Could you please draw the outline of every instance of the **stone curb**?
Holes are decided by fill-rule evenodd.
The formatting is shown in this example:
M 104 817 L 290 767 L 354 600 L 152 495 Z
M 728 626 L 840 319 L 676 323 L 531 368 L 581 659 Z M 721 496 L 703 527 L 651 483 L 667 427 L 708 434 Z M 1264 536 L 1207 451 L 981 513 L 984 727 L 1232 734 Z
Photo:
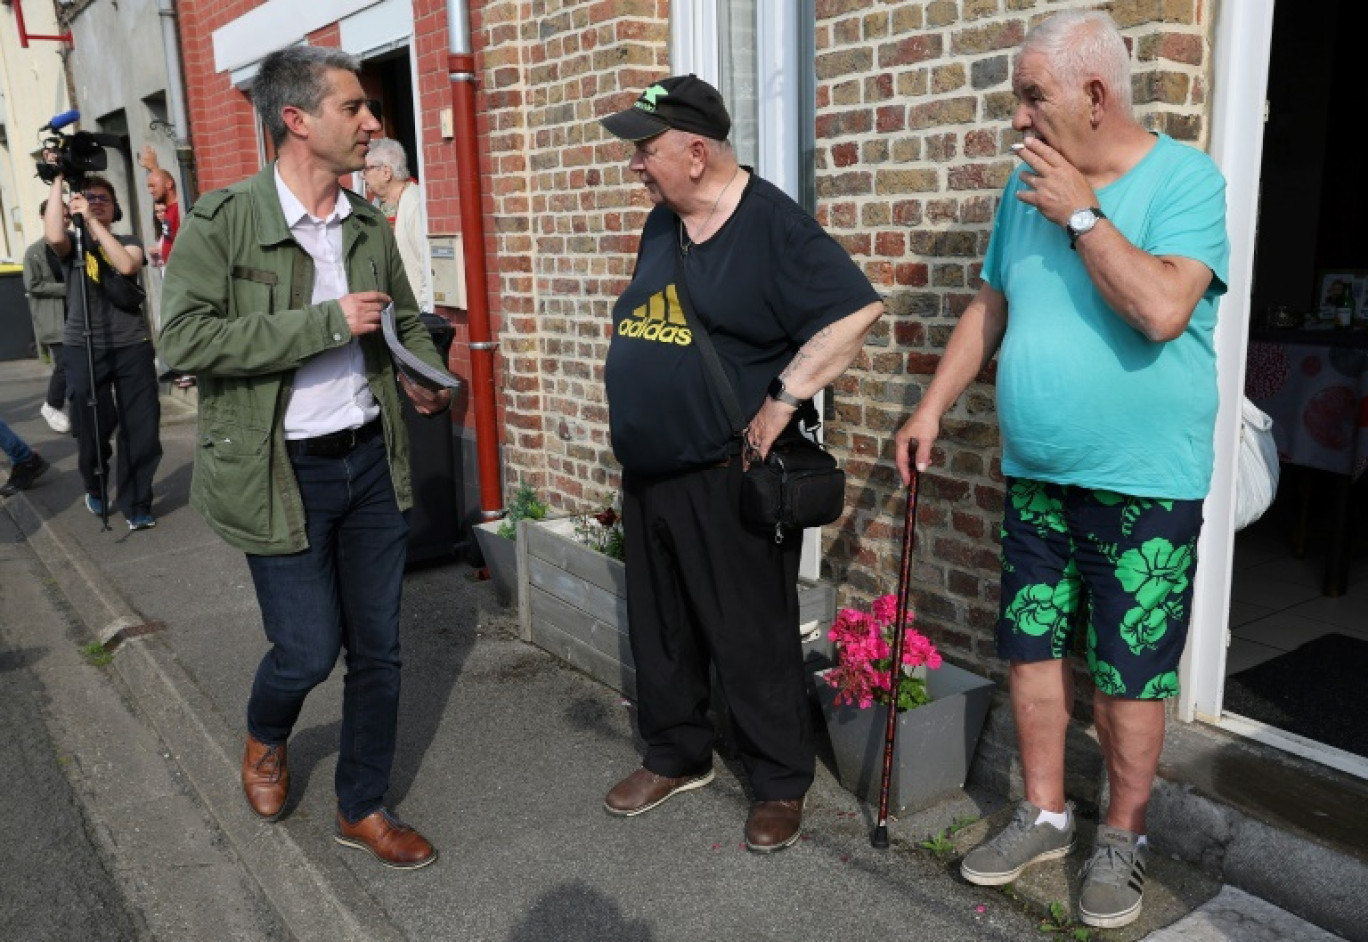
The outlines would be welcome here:
M 241 866 L 296 940 L 367 942 L 403 938 L 371 896 L 335 854 L 321 852 L 331 844 L 332 822 L 311 822 L 311 828 L 277 826 L 257 821 L 245 806 L 239 790 L 239 763 L 235 756 L 240 736 L 217 712 L 141 616 L 75 541 L 65 538 L 21 492 L 6 501 L 4 506 L 78 617 L 105 648 L 116 652 L 111 667 L 118 673 L 129 696 L 161 740 L 232 847 Z

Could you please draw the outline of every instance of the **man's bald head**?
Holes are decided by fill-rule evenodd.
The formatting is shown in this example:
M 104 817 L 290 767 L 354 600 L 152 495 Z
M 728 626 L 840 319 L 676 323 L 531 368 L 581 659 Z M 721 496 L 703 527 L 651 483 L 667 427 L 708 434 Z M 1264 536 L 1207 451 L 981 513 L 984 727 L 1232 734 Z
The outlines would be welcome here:
M 174 202 L 176 198 L 176 185 L 173 177 L 166 171 L 160 168 L 150 171 L 147 182 L 147 188 L 154 201 Z

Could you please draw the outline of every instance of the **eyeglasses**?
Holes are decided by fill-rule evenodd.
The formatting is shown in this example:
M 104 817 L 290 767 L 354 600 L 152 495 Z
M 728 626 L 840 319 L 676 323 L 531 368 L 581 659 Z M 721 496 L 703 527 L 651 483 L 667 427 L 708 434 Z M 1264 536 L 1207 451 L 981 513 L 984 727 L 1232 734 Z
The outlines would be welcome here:
M 82 195 L 87 203 L 93 204 L 102 203 L 113 203 L 112 199 L 107 193 L 96 191 L 82 193 Z
M 384 166 L 382 165 L 370 164 L 366 164 L 363 168 L 362 173 L 380 169 Z

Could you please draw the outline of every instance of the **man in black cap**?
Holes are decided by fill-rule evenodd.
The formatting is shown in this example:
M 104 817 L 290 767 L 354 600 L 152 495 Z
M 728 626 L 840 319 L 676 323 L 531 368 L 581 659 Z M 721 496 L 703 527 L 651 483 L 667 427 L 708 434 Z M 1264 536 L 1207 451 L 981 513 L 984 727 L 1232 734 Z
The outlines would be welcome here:
M 714 730 L 708 714 L 711 669 L 719 680 L 754 801 L 745 829 L 746 845 L 765 853 L 791 846 L 800 835 L 803 799 L 815 772 L 799 635 L 797 587 L 801 534 L 750 526 L 740 517 L 739 498 L 743 466 L 762 459 L 779 436 L 797 434 L 797 419 L 813 395 L 845 371 L 883 307 L 876 292 L 845 251 L 793 200 L 740 164 L 727 138 L 732 121 L 718 91 L 693 75 L 667 78 L 648 87 L 630 108 L 601 119 L 606 130 L 636 145 L 629 162 L 655 205 L 644 226 L 633 279 L 614 307 L 613 332 L 605 372 L 612 443 L 621 465 L 630 638 L 636 669 L 640 732 L 647 745 L 642 767 L 611 789 L 604 804 L 613 815 L 634 816 L 712 780 Z M 731 425 L 710 379 L 694 332 L 706 328 L 748 424 L 741 433 Z M 692 310 L 685 315 L 680 281 L 686 282 Z

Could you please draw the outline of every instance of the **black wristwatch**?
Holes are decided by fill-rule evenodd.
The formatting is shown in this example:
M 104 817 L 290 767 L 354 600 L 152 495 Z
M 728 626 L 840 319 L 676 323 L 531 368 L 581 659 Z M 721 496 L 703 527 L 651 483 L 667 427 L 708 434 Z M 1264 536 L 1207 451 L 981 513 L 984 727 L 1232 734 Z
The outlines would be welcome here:
M 768 386 L 768 397 L 796 409 L 802 408 L 808 400 L 799 399 L 788 392 L 783 381 L 780 377 L 775 377 Z

